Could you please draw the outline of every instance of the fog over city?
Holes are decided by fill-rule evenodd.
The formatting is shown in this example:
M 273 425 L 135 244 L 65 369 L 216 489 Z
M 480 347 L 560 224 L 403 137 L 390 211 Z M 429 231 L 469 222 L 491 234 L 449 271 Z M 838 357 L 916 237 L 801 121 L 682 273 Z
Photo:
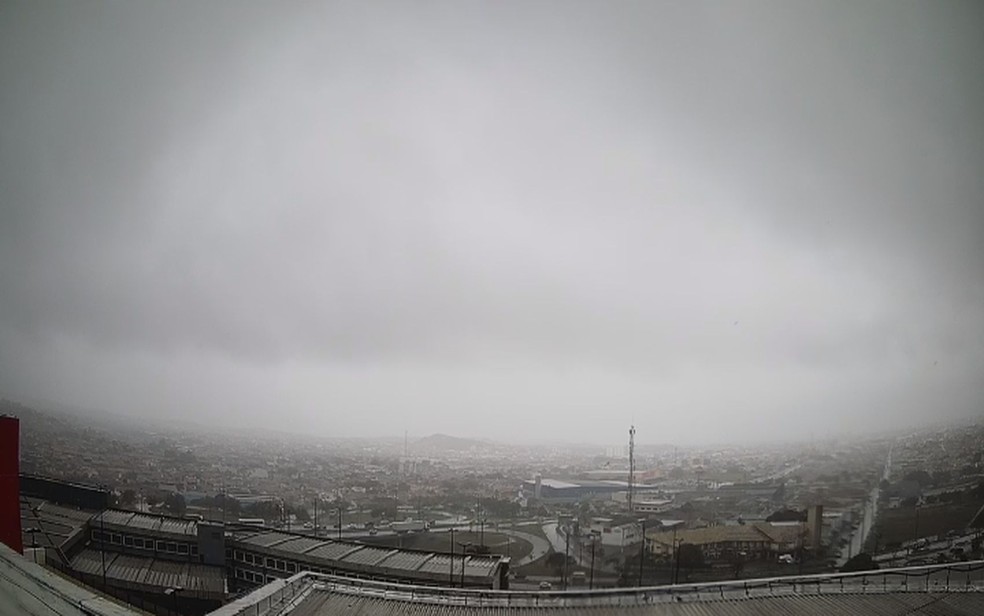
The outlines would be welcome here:
M 334 436 L 456 435 L 510 441 L 623 442 L 631 422 L 643 444 L 794 440 L 981 417 L 984 394 L 984 4 L 975 2 L 780 2 L 579 3 L 5 3 L 0 11 L 0 397 L 46 401 L 134 418 Z

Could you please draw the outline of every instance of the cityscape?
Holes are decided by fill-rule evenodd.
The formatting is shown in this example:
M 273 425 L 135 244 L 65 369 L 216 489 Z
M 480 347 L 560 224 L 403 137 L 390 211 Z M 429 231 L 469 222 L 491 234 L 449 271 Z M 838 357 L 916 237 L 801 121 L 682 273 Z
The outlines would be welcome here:
M 0 616 L 982 616 L 984 605 L 984 2 L 971 0 L 655 0 L 199 1 L 1 0 L 0 13 Z
M 97 420 L 4 400 L 1 415 L 18 420 L 20 432 L 20 533 L 28 557 L 150 612 L 203 614 L 253 590 L 307 571 L 424 585 L 543 592 L 668 586 L 966 564 L 980 559 L 984 514 L 984 422 L 927 427 L 850 439 L 765 446 L 681 447 L 646 445 L 634 427 L 626 430 L 626 443 L 564 447 L 508 444 L 443 435 L 374 439 L 327 439 L 284 433 L 246 435 L 187 429 L 163 430 L 107 417 Z M 183 595 L 173 604 L 167 593 L 180 577 Z M 207 545 L 206 529 L 217 529 L 217 547 Z M 165 561 L 170 575 L 151 575 Z

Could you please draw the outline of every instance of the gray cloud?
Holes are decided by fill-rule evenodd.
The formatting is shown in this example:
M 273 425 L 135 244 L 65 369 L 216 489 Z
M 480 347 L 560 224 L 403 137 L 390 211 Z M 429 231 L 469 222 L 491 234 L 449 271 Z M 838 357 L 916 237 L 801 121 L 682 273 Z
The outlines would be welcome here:
M 0 387 L 13 394 L 43 396 L 122 411 L 263 425 L 270 415 L 330 433 L 397 433 L 405 427 L 507 437 L 621 438 L 624 423 L 634 420 L 656 440 L 788 437 L 980 413 L 984 378 L 984 179 L 984 44 L 978 32 L 984 10 L 972 2 L 898 6 L 894 3 L 802 5 L 784 3 L 538 4 L 481 4 L 348 6 L 7 4 L 0 11 L 0 179 L 4 188 L 0 236 Z

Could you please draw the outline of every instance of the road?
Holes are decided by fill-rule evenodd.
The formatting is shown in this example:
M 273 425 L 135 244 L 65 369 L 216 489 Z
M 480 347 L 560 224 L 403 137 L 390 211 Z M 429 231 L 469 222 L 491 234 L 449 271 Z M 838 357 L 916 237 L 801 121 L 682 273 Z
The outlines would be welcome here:
M 877 484 L 869 494 L 868 500 L 863 505 L 861 522 L 858 528 L 852 533 L 847 545 L 842 550 L 836 562 L 838 567 L 844 565 L 849 558 L 860 553 L 864 549 L 864 544 L 868 537 L 877 517 L 880 495 L 880 488 Z M 893 444 L 889 449 L 881 479 L 888 480 L 891 473 Z

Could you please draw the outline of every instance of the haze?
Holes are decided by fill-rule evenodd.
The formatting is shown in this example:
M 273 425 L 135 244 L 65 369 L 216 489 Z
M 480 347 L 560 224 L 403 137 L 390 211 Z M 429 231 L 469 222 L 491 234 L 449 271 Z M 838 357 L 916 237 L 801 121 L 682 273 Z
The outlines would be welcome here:
M 980 2 L 781 2 L 197 3 L 3 2 L 0 15 L 0 395 L 45 399 L 137 417 L 340 436 L 444 433 L 498 439 L 621 442 L 633 421 L 641 443 L 794 439 L 981 416 L 984 386 L 984 5 Z

